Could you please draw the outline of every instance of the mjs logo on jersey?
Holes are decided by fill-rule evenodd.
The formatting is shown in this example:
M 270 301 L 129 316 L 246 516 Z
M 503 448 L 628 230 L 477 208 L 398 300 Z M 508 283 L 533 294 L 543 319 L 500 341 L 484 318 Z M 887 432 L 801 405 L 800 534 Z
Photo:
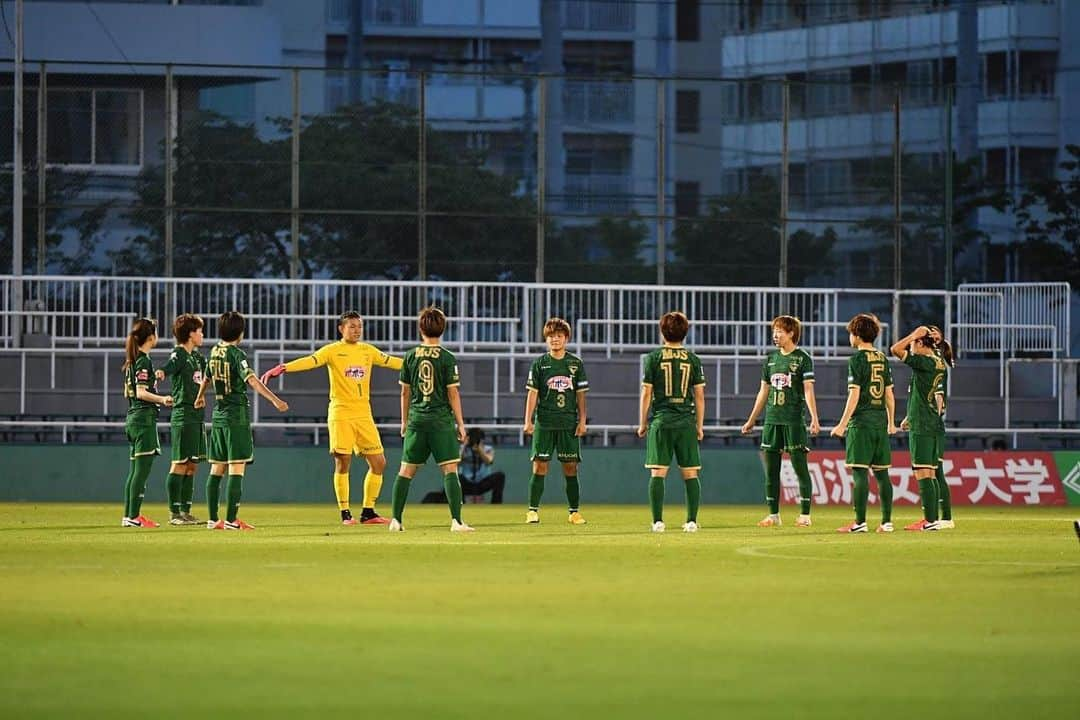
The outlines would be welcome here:
M 547 380 L 547 387 L 556 392 L 564 392 L 572 388 L 572 378 L 568 376 L 554 376 Z
M 349 366 L 345 368 L 344 373 L 345 377 L 354 380 L 361 380 L 365 374 L 365 368 L 362 366 Z
M 770 384 L 777 389 L 784 389 L 792 386 L 791 375 L 786 373 L 773 373 L 770 377 Z

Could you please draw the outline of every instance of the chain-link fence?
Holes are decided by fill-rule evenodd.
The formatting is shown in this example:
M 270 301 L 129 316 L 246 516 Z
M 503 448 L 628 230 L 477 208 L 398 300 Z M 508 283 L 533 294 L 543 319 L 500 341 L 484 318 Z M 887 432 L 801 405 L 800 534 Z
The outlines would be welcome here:
M 973 220 L 1001 188 L 985 181 L 977 164 L 952 163 L 953 111 L 951 87 L 828 74 L 746 81 L 543 75 L 538 73 L 183 66 L 33 62 L 26 66 L 24 102 L 24 270 L 28 273 L 262 277 L 441 278 L 452 280 L 945 288 L 950 260 L 980 237 Z M 13 93 L 0 87 L 0 158 L 11 173 Z M 11 197 L 3 203 L 4 267 L 11 267 Z M 10 176 L 4 175 L 0 194 L 11 194 Z

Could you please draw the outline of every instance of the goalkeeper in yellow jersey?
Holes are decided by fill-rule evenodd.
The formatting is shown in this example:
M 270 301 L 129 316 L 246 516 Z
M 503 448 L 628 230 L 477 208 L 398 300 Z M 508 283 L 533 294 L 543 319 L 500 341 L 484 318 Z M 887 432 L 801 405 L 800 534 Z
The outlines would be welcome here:
M 357 311 L 347 311 L 340 316 L 338 327 L 342 339 L 324 346 L 311 355 L 277 365 L 262 376 L 264 384 L 272 378 L 285 373 L 301 372 L 325 366 L 329 375 L 330 397 L 328 412 L 329 447 L 335 463 L 333 482 L 343 525 L 385 524 L 389 521 L 375 513 L 374 507 L 381 487 L 386 461 L 384 450 L 373 416 L 370 403 L 370 378 L 373 365 L 400 371 L 403 359 L 391 356 L 366 343 L 360 342 L 363 331 L 363 321 Z M 349 503 L 349 470 L 353 454 L 362 455 L 370 467 L 365 477 L 363 506 L 359 519 L 352 516 Z

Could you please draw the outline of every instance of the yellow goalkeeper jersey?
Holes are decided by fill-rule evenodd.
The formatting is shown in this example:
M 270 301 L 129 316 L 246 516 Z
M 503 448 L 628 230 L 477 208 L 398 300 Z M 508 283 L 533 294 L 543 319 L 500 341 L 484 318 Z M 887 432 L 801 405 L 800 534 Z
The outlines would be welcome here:
M 286 372 L 297 372 L 326 366 L 328 372 L 330 389 L 328 415 L 328 421 L 364 419 L 372 418 L 370 399 L 371 368 L 376 365 L 400 371 L 403 359 L 391 356 L 366 343 L 349 343 L 338 341 L 321 347 L 312 355 L 294 360 L 286 364 Z

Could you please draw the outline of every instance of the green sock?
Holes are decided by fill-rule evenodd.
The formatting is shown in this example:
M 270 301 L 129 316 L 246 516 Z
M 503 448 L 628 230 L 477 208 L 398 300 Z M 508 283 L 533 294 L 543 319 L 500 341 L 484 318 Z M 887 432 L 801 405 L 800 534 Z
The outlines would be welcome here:
M 862 524 L 866 522 L 866 513 L 869 489 L 868 476 L 868 468 L 853 468 L 852 473 L 854 481 L 854 485 L 852 493 L 856 524 Z
M 529 485 L 529 510 L 539 510 L 540 502 L 544 489 L 545 481 L 545 476 L 534 473 L 531 477 Z
M 580 488 L 578 479 L 575 474 L 574 476 L 565 476 L 565 490 L 568 504 L 568 508 L 571 513 L 579 510 L 580 496 Z
M 951 492 L 945 476 L 942 464 L 939 464 L 936 470 L 937 491 L 940 507 L 940 517 L 944 520 L 951 520 Z
M 169 473 L 167 477 L 167 491 L 169 508 L 171 513 L 175 515 L 180 513 L 181 501 L 181 489 L 184 476 L 176 473 Z
M 937 484 L 935 478 L 931 477 L 918 480 L 924 518 L 928 522 L 936 522 L 938 511 Z
M 206 491 L 208 514 L 208 520 L 215 522 L 219 521 L 219 502 L 221 483 L 224 476 L 211 474 L 208 477 L 206 484 Z
M 144 455 L 135 458 L 133 462 L 133 473 L 129 499 L 129 517 L 136 517 L 140 515 L 142 502 L 144 498 L 146 485 L 151 471 L 154 455 Z
M 129 464 L 129 472 L 126 478 L 124 486 L 124 517 L 129 518 L 134 517 L 130 514 L 131 504 L 131 491 L 135 470 L 135 465 L 134 460 L 131 460 Z
M 226 522 L 233 522 L 237 519 L 242 491 L 243 475 L 235 474 L 229 474 L 227 482 L 227 511 Z
M 769 509 L 769 513 L 774 515 L 779 513 L 780 493 L 780 482 L 781 454 L 777 452 L 764 452 L 766 479 L 766 499 Z
M 192 506 L 194 483 L 194 474 L 185 474 L 182 479 L 181 496 L 181 513 L 189 514 Z
M 891 522 L 891 518 L 893 498 L 893 487 L 889 478 L 889 473 L 888 469 L 873 470 L 873 472 L 878 484 L 882 515 L 882 523 L 886 523 Z
M 662 476 L 652 476 L 649 480 L 648 490 L 653 522 L 661 521 L 662 519 L 665 490 L 665 478 Z
M 697 515 L 700 503 L 701 488 L 700 479 L 697 477 L 686 479 L 685 484 L 687 512 L 687 522 L 696 522 Z
M 798 480 L 800 496 L 800 512 L 805 515 L 809 515 L 811 510 L 812 482 L 807 463 L 807 452 L 803 451 L 794 451 L 790 453 L 792 465 Z
M 411 479 L 398 475 L 395 479 L 392 489 L 392 518 L 398 520 L 398 522 L 402 522 L 402 515 L 407 499 L 411 482 Z
M 455 471 L 444 475 L 444 488 L 448 503 L 452 519 L 461 522 L 462 489 L 459 478 Z

